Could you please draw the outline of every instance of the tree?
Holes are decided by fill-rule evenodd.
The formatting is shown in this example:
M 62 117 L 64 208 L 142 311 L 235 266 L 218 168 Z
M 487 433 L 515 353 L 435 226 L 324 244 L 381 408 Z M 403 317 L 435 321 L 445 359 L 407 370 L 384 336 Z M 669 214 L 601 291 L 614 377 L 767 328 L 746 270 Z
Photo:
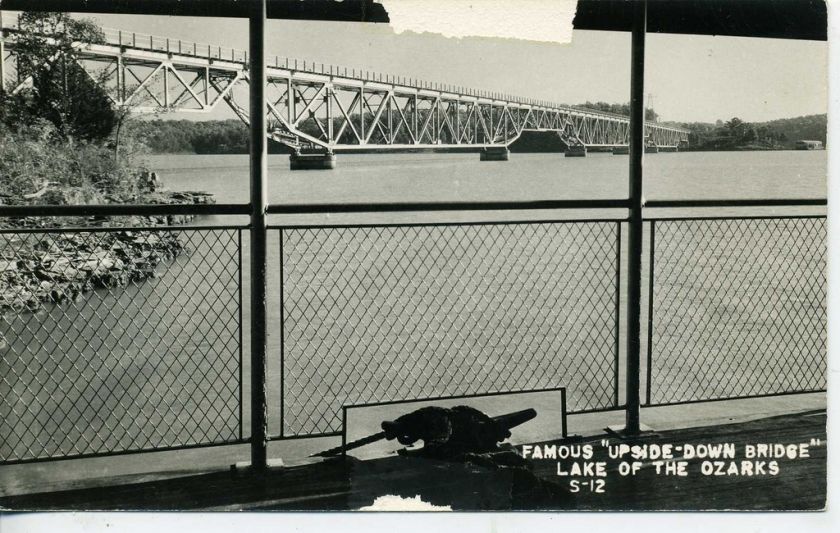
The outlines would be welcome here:
M 20 15 L 16 46 L 19 63 L 18 68 L 22 79 L 28 80 L 30 87 L 15 95 L 4 95 L 3 107 L 7 108 L 2 117 L 6 123 L 37 118 L 45 119 L 54 125 L 56 135 L 69 139 L 88 141 L 102 141 L 110 136 L 117 121 L 117 116 L 111 106 L 111 101 L 99 80 L 95 80 L 79 63 L 78 43 L 104 43 L 104 33 L 90 20 L 73 20 L 65 13 L 41 12 L 37 13 L 25 12 Z
M 723 125 L 727 128 L 732 132 L 736 131 L 744 124 L 742 120 L 737 117 L 733 117 L 733 118 L 729 120 Z

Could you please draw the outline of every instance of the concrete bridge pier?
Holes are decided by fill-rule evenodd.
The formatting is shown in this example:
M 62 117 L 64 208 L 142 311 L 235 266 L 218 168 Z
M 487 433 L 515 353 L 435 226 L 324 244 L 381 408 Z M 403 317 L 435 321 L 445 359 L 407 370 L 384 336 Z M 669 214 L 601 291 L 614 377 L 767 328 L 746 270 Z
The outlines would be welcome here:
M 482 149 L 480 153 L 480 161 L 509 161 L 509 149 L 503 146 L 501 147 L 490 147 Z
M 334 169 L 336 165 L 336 155 L 332 152 L 302 152 L 296 151 L 289 155 L 290 165 L 290 170 L 327 170 Z
M 586 157 L 587 153 L 586 145 L 574 145 L 569 145 L 565 153 L 565 157 Z

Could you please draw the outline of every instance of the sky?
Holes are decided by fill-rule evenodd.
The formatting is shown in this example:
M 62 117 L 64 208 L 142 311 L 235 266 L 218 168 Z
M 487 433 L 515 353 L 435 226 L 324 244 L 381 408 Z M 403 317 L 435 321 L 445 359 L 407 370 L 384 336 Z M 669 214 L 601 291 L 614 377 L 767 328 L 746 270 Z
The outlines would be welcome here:
M 397 33 L 390 25 L 329 22 L 270 20 L 267 29 L 267 50 L 270 54 L 495 91 L 571 104 L 599 101 L 622 103 L 629 101 L 630 35 L 626 33 L 575 30 L 570 44 L 565 44 L 486 37 L 447 37 L 437 34 L 408 31 Z M 725 37 L 648 34 L 647 41 L 646 91 L 661 120 L 686 122 L 726 120 L 735 117 L 754 122 L 827 112 L 827 44 L 822 42 Z M 85 15 L 108 27 L 243 49 L 247 48 L 247 22 L 243 19 L 231 19 L 109 15 Z

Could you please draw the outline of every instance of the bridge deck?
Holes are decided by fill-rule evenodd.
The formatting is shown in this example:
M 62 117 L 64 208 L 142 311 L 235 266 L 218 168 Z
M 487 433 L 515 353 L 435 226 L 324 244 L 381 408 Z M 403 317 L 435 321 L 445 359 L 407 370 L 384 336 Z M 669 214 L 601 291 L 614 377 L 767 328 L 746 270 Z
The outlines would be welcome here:
M 99 486 L 70 490 L 48 490 L 34 494 L 0 497 L 0 506 L 7 509 L 106 510 L 127 509 L 150 510 L 353 510 L 370 504 L 379 496 L 390 494 L 411 498 L 418 494 L 423 501 L 464 510 L 551 509 L 648 510 L 658 509 L 681 510 L 745 509 L 754 510 L 816 510 L 824 508 L 826 489 L 826 444 L 812 448 L 810 459 L 783 460 L 778 476 L 717 476 L 660 477 L 648 466 L 635 477 L 610 475 L 605 494 L 582 492 L 572 494 L 556 485 L 546 492 L 540 483 L 557 483 L 555 461 L 534 461 L 538 482 L 507 469 L 497 470 L 399 457 L 370 460 L 329 461 L 295 467 L 271 469 L 263 475 L 226 471 L 148 481 L 148 477 L 136 476 L 98 480 Z M 651 443 L 733 443 L 739 447 L 747 443 L 801 443 L 816 438 L 825 443 L 826 411 L 819 411 L 771 417 L 742 423 L 701 427 L 662 432 Z

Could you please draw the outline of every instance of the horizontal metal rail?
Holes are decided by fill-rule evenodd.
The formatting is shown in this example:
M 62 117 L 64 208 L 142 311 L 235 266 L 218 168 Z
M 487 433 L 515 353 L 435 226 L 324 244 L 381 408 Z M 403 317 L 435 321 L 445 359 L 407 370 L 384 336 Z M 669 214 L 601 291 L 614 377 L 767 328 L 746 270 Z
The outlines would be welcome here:
M 272 230 L 338 229 L 365 228 L 405 228 L 428 227 L 461 227 L 484 226 L 505 226 L 551 224 L 592 224 L 610 222 L 626 222 L 627 216 L 618 216 L 616 217 L 567 218 L 551 218 L 517 219 L 493 221 L 479 220 L 474 221 L 418 222 L 407 222 L 399 223 L 383 222 L 379 223 L 373 222 L 368 222 L 326 223 L 296 223 L 268 224 L 267 229 Z
M 682 405 L 688 405 L 702 403 L 757 399 L 773 397 L 799 395 L 826 393 L 827 389 L 822 388 L 818 389 L 814 389 L 790 391 L 784 391 L 761 394 L 729 396 L 668 402 L 650 403 L 646 402 L 641 406 L 645 408 L 651 408 Z
M 167 215 L 246 215 L 250 213 L 250 208 L 248 204 L 108 204 L 100 205 L 0 205 L 0 217 L 56 216 L 60 217 L 111 216 L 144 216 Z
M 278 215 L 302 214 L 355 213 L 471 211 L 490 211 L 574 209 L 629 209 L 629 199 L 570 199 L 565 200 L 511 201 L 418 202 L 372 203 L 270 204 L 266 213 Z M 250 213 L 250 204 L 108 204 L 101 205 L 0 205 L 0 217 L 53 216 L 124 216 L 183 215 L 245 215 Z M 778 199 L 723 199 L 649 200 L 644 203 L 646 208 L 778 207 L 827 206 L 827 198 L 803 198 L 795 199 L 782 198 Z
M 772 199 L 763 198 L 765 199 L 695 199 L 673 200 L 649 200 L 644 203 L 644 207 L 649 208 L 683 208 L 706 207 L 759 207 L 796 206 L 827 206 L 827 198 Z
M 656 217 L 643 217 L 645 222 L 691 221 L 731 220 L 766 220 L 789 219 L 823 219 L 827 218 L 827 214 L 803 214 L 799 215 L 789 214 L 776 214 L 770 215 L 766 214 L 746 215 L 714 214 L 704 214 L 700 215 L 684 215 Z
M 405 404 L 467 399 L 486 398 L 494 398 L 500 396 L 546 393 L 549 392 L 559 392 L 563 391 L 567 388 L 563 386 L 559 387 L 550 387 L 516 390 L 505 390 L 482 393 L 477 393 L 450 395 L 445 395 L 415 398 L 368 402 L 345 404 L 342 408 L 347 409 L 367 408 Z
M 72 226 L 50 227 L 0 227 L 0 234 L 19 234 L 42 233 L 58 234 L 77 233 L 109 233 L 130 231 L 137 232 L 162 232 L 232 230 L 245 230 L 249 229 L 250 225 L 162 225 L 138 226 Z
M 397 203 L 297 204 L 273 204 L 268 206 L 267 214 L 316 214 L 339 213 L 360 213 L 442 211 L 476 211 L 499 210 L 531 210 L 576 209 L 624 208 L 629 207 L 629 200 L 623 199 L 605 199 L 601 200 L 553 200 L 517 202 L 513 201 L 483 202 L 411 202 Z
M 8 460 L 0 463 L 3 466 L 20 465 L 83 459 L 113 457 L 152 453 L 163 452 L 171 452 L 178 451 L 241 445 L 250 443 L 250 439 L 239 439 L 193 444 L 124 450 L 58 456 L 48 456 L 33 458 Z
M 327 432 L 312 434 L 288 435 L 288 436 L 280 434 L 278 435 L 270 435 L 268 438 L 269 441 L 289 441 L 294 440 L 315 439 L 331 437 L 342 437 L 342 431 L 331 431 Z

